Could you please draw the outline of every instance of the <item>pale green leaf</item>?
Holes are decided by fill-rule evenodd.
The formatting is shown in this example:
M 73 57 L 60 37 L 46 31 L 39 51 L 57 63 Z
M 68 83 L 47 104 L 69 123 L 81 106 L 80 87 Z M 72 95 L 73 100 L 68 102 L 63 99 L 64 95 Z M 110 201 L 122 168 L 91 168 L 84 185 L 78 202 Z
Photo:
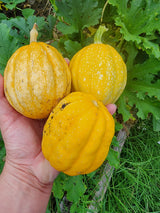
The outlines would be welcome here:
M 64 187 L 66 179 L 69 178 L 64 174 L 62 173 L 61 172 L 55 180 L 53 184 L 52 190 L 54 194 L 55 198 L 62 199 L 62 198 L 64 194 Z
M 121 32 L 123 35 L 125 40 L 134 42 L 137 44 L 138 48 L 141 48 L 149 54 L 153 54 L 156 58 L 160 58 L 160 54 L 159 45 L 156 40 L 155 38 L 157 37 L 157 32 L 159 32 L 160 20 L 159 18 L 160 14 L 160 2 L 159 0 L 155 1 L 151 0 L 131 0 L 133 1 L 125 0 L 109 0 L 109 3 L 117 7 L 118 15 L 115 20 L 116 25 L 121 27 Z
M 107 156 L 107 159 L 110 165 L 116 168 L 120 167 L 119 166 L 119 153 L 118 152 L 113 150 L 111 147 Z
M 79 202 L 73 202 L 73 204 L 72 204 L 70 209 L 70 213 L 83 213 L 85 211 L 84 207 L 79 205 Z
M 74 202 L 78 201 L 83 194 L 84 194 L 86 190 L 86 186 L 83 182 L 82 176 L 80 175 L 77 176 L 69 177 L 67 181 L 66 180 L 64 188 L 67 192 L 67 199 L 70 201 Z
M 134 80 L 136 81 L 132 81 L 132 82 L 129 86 L 130 90 L 131 88 L 133 92 L 137 92 L 140 96 L 141 94 L 141 97 L 145 97 L 145 95 L 148 95 L 150 97 L 154 97 L 158 99 L 159 101 L 160 99 L 160 80 L 159 80 L 155 83 L 151 83 L 144 80 L 145 81 L 141 80 Z
M 119 147 L 119 141 L 118 143 L 117 139 L 115 135 L 112 140 L 112 141 L 111 145 L 115 147 Z
M 9 9 L 10 10 L 14 10 L 12 9 L 16 8 L 17 5 L 23 2 L 25 2 L 25 0 L 3 0 L 2 2 L 6 3 L 5 7 Z
M 28 17 L 33 15 L 35 11 L 34 10 L 30 8 L 27 8 L 22 10 L 22 15 L 25 16 L 23 17 L 27 19 Z
M 153 115 L 157 120 L 160 119 L 160 101 L 157 100 L 155 96 L 155 98 L 149 98 L 149 97 L 145 95 L 143 99 L 142 98 L 137 96 L 137 93 L 132 91 L 131 89 L 127 87 L 124 92 L 122 96 L 118 101 L 118 112 L 122 114 L 123 116 L 123 120 L 126 121 L 132 118 L 131 111 L 132 107 L 136 108 L 137 110 L 137 116 L 142 119 L 146 119 L 149 113 L 152 113 Z M 119 102 L 120 101 L 122 102 Z
M 149 113 L 152 113 L 156 119 L 157 121 L 160 117 L 160 102 L 155 102 L 154 104 L 154 101 L 151 105 L 151 102 L 148 100 L 144 100 L 146 101 L 140 101 L 137 103 L 138 113 L 137 112 L 138 117 L 143 118 L 141 119 L 146 119 Z
M 135 105 L 138 111 L 137 114 L 138 117 L 142 119 L 146 119 L 149 113 L 152 113 L 154 117 L 158 120 L 160 117 L 160 101 L 154 100 L 153 100 L 150 98 L 145 98 L 145 100 L 142 100 L 136 97 L 135 93 L 129 93 L 127 94 L 128 96 L 129 101 L 128 103 L 130 106 L 134 106 Z

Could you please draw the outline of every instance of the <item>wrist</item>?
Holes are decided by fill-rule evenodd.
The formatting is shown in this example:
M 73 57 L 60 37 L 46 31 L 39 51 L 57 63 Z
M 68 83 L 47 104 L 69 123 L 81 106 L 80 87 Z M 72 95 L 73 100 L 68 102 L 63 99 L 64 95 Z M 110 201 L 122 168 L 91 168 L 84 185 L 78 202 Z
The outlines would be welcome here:
M 41 182 L 35 175 L 33 171 L 31 170 L 29 166 L 21 165 L 22 164 L 18 165 L 13 164 L 10 162 L 6 162 L 4 166 L 4 168 L 1 175 L 1 179 L 9 185 L 12 185 L 12 187 L 16 187 L 19 185 L 20 185 L 26 189 L 37 192 L 41 193 L 46 194 L 50 193 L 52 187 L 52 183 L 54 182 L 45 183 Z
M 2 173 L 0 177 L 0 192 L 1 190 L 0 199 L 1 201 L 0 208 L 2 212 L 6 212 L 19 213 L 19 212 L 24 213 L 30 212 L 35 213 L 45 212 L 47 206 L 51 191 L 52 187 L 52 183 L 41 183 L 35 175 L 27 168 L 24 167 L 26 166 L 21 165 L 21 169 L 19 166 L 16 167 L 6 162 Z

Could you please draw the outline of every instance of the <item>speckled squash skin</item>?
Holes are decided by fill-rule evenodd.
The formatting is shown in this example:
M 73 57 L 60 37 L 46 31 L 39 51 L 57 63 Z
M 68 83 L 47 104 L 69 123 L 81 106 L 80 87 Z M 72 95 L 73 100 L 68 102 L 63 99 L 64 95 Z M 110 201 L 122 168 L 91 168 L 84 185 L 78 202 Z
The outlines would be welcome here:
M 11 105 L 19 112 L 25 116 L 31 118 L 35 119 L 39 119 L 46 118 L 50 113 L 53 107 L 56 106 L 59 101 L 70 92 L 71 84 L 71 77 L 69 69 L 67 64 L 65 60 L 57 50 L 53 47 L 43 42 L 34 42 L 34 41 L 27 45 L 20 48 L 13 54 L 9 60 L 5 69 L 4 76 L 4 89 L 6 97 Z
M 45 157 L 55 169 L 64 173 L 71 176 L 75 176 L 81 174 L 87 174 L 95 170 L 102 165 L 107 156 L 112 139 L 114 135 L 114 120 L 112 116 L 104 105 L 94 97 L 92 95 L 80 92 L 73 92 L 60 101 L 56 107 L 52 111 L 44 127 L 42 143 L 42 151 Z
M 71 76 L 72 80 L 72 91 L 79 91 L 89 93 L 94 95 L 97 99 L 101 101 L 105 104 L 111 104 L 116 102 L 119 97 L 122 93 L 125 87 L 127 78 L 127 73 L 126 66 L 122 58 L 118 52 L 111 46 L 106 44 L 98 43 L 94 43 L 83 48 L 78 52 L 74 55 L 70 63 Z

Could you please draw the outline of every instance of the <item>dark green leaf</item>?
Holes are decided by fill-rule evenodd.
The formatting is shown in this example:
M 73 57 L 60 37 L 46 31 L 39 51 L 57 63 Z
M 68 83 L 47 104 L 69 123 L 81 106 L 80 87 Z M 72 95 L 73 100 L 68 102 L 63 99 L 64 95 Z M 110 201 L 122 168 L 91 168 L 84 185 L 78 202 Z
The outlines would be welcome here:
M 0 55 L 1 53 L 0 62 L 0 73 L 3 74 L 3 72 L 7 63 L 7 62 L 11 56 L 19 46 L 18 44 L 18 40 L 10 35 L 10 28 L 5 24 L 1 23 L 0 26 Z
M 118 108 L 118 113 L 122 114 L 123 116 L 123 120 L 124 122 L 130 119 L 131 118 L 131 114 L 130 111 L 131 107 L 129 107 L 127 103 L 128 103 L 127 89 L 126 88 L 118 100 L 116 104 L 117 104 Z
M 156 120 L 158 119 L 155 119 L 154 115 L 153 117 L 153 130 L 158 132 L 159 130 L 160 132 L 160 119 Z
M 157 58 L 151 57 L 150 58 L 144 61 L 144 63 L 141 63 L 134 65 L 130 71 L 129 75 L 129 79 L 131 79 L 131 80 L 135 78 L 139 79 L 140 80 L 144 79 L 145 78 L 146 80 L 146 76 L 150 75 L 150 74 L 154 75 L 158 73 L 160 70 L 160 60 L 155 59 Z M 151 78 L 150 80 L 152 80 Z M 130 81 L 129 83 L 131 83 Z M 150 79 L 150 76 L 149 77 Z
M 40 38 L 41 36 L 41 34 L 40 29 L 41 31 L 44 27 L 46 23 L 43 17 L 30 16 L 26 19 L 22 17 L 19 17 L 13 18 L 9 20 L 4 20 L 3 23 L 5 23 L 10 29 L 10 35 L 15 38 L 17 38 L 17 39 L 21 46 L 22 45 L 26 44 L 25 45 L 29 44 L 30 31 L 35 23 L 37 23 L 38 27 L 39 35 Z
M 47 17 L 47 21 L 45 25 L 44 24 L 44 29 L 42 29 L 42 32 L 43 40 L 46 39 L 53 39 L 53 32 L 56 22 L 56 18 L 54 16 L 50 15 Z
M 6 15 L 2 13 L 0 13 L 0 21 L 6 19 L 7 19 Z
M 72 0 L 71 1 L 65 0 L 59 1 L 57 0 L 56 3 L 57 9 L 58 7 L 57 14 L 58 16 L 63 17 L 64 21 L 63 22 L 59 22 L 57 26 L 58 30 L 62 32 L 64 34 L 68 34 L 77 33 L 81 31 L 86 27 L 97 25 L 101 16 L 102 9 L 100 8 L 98 8 L 98 2 L 95 0 L 76 0 L 78 1 Z
M 68 54 L 68 57 L 71 59 L 72 58 L 75 53 L 76 55 L 76 51 L 77 52 L 82 48 L 81 44 L 75 41 L 68 40 L 64 42 L 65 48 Z

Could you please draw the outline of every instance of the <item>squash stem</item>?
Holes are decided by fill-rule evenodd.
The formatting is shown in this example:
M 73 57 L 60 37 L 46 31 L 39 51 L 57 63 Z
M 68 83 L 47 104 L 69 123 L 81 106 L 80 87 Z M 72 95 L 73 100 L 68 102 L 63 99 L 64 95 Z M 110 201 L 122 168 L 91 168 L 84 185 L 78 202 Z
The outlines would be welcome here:
M 94 43 L 102 43 L 102 36 L 104 33 L 105 32 L 109 30 L 103 25 L 100 25 L 98 29 L 95 34 L 94 39 Z
M 32 29 L 30 32 L 30 43 L 35 42 L 37 42 L 38 32 L 36 28 L 37 28 L 37 24 L 35 22 Z

